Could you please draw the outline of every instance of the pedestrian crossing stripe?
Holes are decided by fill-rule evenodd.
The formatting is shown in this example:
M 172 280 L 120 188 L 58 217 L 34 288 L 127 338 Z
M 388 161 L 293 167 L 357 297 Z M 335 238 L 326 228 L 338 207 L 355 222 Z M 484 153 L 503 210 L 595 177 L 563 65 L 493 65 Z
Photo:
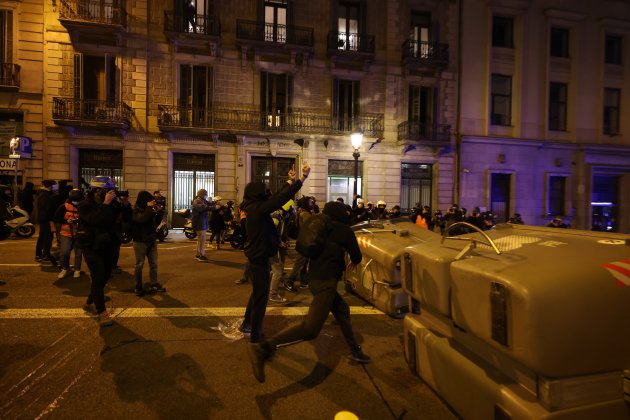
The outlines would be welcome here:
M 238 307 L 208 308 L 201 307 L 197 308 L 119 308 L 109 309 L 111 317 L 120 318 L 165 318 L 188 317 L 242 317 L 245 312 L 245 307 Z M 44 319 L 67 318 L 87 318 L 91 316 L 79 308 L 32 308 L 28 309 L 0 309 L 0 319 Z M 269 306 L 266 311 L 267 316 L 303 316 L 307 314 L 309 308 L 305 306 L 295 307 L 283 307 Z M 372 307 L 356 306 L 350 306 L 351 315 L 383 315 L 383 312 Z

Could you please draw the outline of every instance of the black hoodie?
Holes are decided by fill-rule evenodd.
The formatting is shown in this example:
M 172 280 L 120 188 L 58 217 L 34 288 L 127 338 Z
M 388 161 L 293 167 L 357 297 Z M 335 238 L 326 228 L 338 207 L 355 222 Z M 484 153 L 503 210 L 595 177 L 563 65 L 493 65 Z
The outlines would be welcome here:
M 132 236 L 134 242 L 154 242 L 157 238 L 156 228 L 159 223 L 153 208 L 146 205 L 155 198 L 147 191 L 141 191 L 138 195 L 132 213 Z
M 247 213 L 247 220 L 246 224 L 247 236 L 247 241 L 245 245 L 245 254 L 251 262 L 262 263 L 267 259 L 277 254 L 280 244 L 279 235 L 271 216 L 271 213 L 279 209 L 299 191 L 302 185 L 301 180 L 297 180 L 291 184 L 286 183 L 281 190 L 271 195 L 267 194 L 266 184 L 259 182 L 251 182 L 245 187 L 242 207 Z
M 318 257 L 311 260 L 307 277 L 312 293 L 317 293 L 323 290 L 337 287 L 337 283 L 341 278 L 345 269 L 345 253 L 349 253 L 350 261 L 357 266 L 362 261 L 362 255 L 355 235 L 349 225 L 350 221 L 346 206 L 339 202 L 333 201 L 328 203 L 324 206 L 323 213 L 331 218 L 331 227 L 324 251 Z

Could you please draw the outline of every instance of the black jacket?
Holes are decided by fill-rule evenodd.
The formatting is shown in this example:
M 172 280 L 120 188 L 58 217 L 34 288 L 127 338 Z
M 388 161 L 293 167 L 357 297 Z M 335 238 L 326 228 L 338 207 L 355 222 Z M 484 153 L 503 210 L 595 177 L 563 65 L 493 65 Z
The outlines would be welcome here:
M 156 228 L 160 221 L 158 218 L 159 215 L 155 213 L 151 207 L 145 206 L 143 207 L 139 206 L 135 206 L 132 211 L 132 238 L 134 242 L 154 242 L 157 238 Z
M 54 206 L 53 194 L 51 191 L 42 188 L 38 191 L 36 200 L 37 212 L 37 221 L 39 224 L 48 223 L 53 219 L 54 213 L 57 207 Z
M 313 293 L 317 293 L 323 290 L 337 287 L 337 283 L 341 278 L 345 269 L 345 253 L 347 252 L 353 264 L 358 265 L 362 259 L 362 255 L 355 235 L 347 222 L 346 208 L 342 203 L 331 202 L 326 204 L 324 211 L 331 219 L 331 227 L 329 231 L 325 249 L 317 258 L 311 259 L 307 276 L 310 288 Z
M 264 183 L 258 182 L 252 182 L 246 186 L 242 206 L 247 211 L 247 220 L 246 225 L 247 237 L 247 241 L 245 245 L 245 254 L 250 261 L 261 263 L 265 260 L 277 254 L 280 244 L 279 235 L 271 217 L 271 213 L 279 209 L 299 191 L 302 185 L 301 180 L 297 180 L 292 184 L 286 183 L 281 190 L 266 198 L 266 187 Z
M 79 203 L 78 207 L 79 217 L 79 230 L 77 234 L 77 243 L 80 249 L 90 249 L 96 251 L 113 251 L 114 240 L 112 227 L 115 219 L 115 211 L 110 205 L 102 204 L 97 204 L 93 199 L 87 199 Z

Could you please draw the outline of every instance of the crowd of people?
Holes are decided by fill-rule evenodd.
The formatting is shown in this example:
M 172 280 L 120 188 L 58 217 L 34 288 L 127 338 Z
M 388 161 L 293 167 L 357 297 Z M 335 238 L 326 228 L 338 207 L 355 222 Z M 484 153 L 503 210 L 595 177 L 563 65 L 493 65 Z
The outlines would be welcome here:
M 330 220 L 330 228 L 326 234 L 330 244 L 322 255 L 315 257 L 298 254 L 290 271 L 285 275 L 285 262 L 289 245 L 320 211 L 315 197 L 303 196 L 294 202 L 294 198 L 310 174 L 310 167 L 304 165 L 299 176 L 291 169 L 286 185 L 273 194 L 262 182 L 251 182 L 246 186 L 242 203 L 235 209 L 233 200 L 224 204 L 221 196 L 209 197 L 207 190 L 201 188 L 191 202 L 192 226 L 197 236 L 195 260 L 207 263 L 206 248 L 209 241 L 218 250 L 224 242 L 229 224 L 238 223 L 246 239 L 243 248 L 247 260 L 243 275 L 236 284 L 253 284 L 240 330 L 250 337 L 249 355 L 255 378 L 264 383 L 264 364 L 279 345 L 296 341 L 314 339 L 320 332 L 328 313 L 333 313 L 351 350 L 349 358 L 359 363 L 370 363 L 370 358 L 363 353 L 354 336 L 347 304 L 337 292 L 337 282 L 341 280 L 345 269 L 352 269 L 361 262 L 361 253 L 355 236 L 349 226 L 361 222 L 409 217 L 415 224 L 442 234 L 455 223 L 464 221 L 482 230 L 489 230 L 495 225 L 494 214 L 476 207 L 470 212 L 454 204 L 444 213 L 418 204 L 409 215 L 403 216 L 398 205 L 389 210 L 385 201 L 379 200 L 375 205 L 359 196 L 347 205 L 342 198 L 326 203 L 321 213 Z M 90 272 L 91 286 L 83 310 L 96 316 L 101 326 L 110 326 L 113 322 L 105 308 L 104 287 L 111 276 L 121 270 L 118 264 L 123 235 L 128 235 L 133 241 L 135 295 L 167 292 L 158 280 L 158 237 L 156 229 L 164 217 L 166 201 L 159 191 L 140 191 L 132 205 L 127 191 L 118 191 L 111 177 L 97 176 L 89 184 L 82 180 L 80 188 L 74 188 L 67 183 L 44 180 L 34 199 L 32 186 L 24 190 L 20 200 L 40 227 L 35 250 L 35 261 L 59 266 L 58 278 L 62 279 L 72 274 L 75 279 L 82 276 L 81 266 L 84 259 Z M 263 323 L 268 302 L 283 303 L 288 301 L 280 292 L 280 287 L 294 293 L 308 287 L 314 296 L 307 316 L 298 324 L 289 327 L 270 338 L 265 338 Z M 145 259 L 149 266 L 149 280 L 143 284 L 143 271 Z M 569 227 L 557 216 L 548 226 Z M 523 224 L 519 213 L 510 218 L 509 223 Z M 13 201 L 13 197 L 3 191 L 1 199 L 6 202 Z M 351 264 L 346 267 L 345 255 L 349 255 Z M 58 254 L 53 253 L 55 238 Z M 74 264 L 69 263 L 74 251 Z

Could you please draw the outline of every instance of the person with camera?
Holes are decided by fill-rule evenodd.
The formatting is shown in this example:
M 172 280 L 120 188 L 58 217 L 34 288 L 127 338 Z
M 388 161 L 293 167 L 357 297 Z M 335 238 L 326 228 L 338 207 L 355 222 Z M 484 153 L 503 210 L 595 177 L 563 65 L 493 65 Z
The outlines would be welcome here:
M 165 288 L 157 281 L 158 271 L 158 262 L 157 235 L 156 228 L 161 221 L 162 216 L 154 198 L 148 191 L 141 191 L 138 195 L 133 209 L 132 218 L 132 234 L 135 257 L 136 258 L 134 275 L 135 281 L 135 292 L 137 296 L 143 296 L 145 291 L 143 288 L 142 277 L 142 273 L 145 257 L 146 257 L 149 263 L 150 271 L 150 281 L 146 286 L 147 291 L 152 292 L 166 292 Z
M 132 207 L 129 201 L 129 192 L 125 190 L 115 190 L 116 198 L 112 203 L 112 207 L 116 213 L 114 227 L 114 239 L 115 243 L 114 252 L 113 267 L 112 272 L 115 274 L 119 274 L 123 271 L 118 264 L 120 253 L 120 249 L 123 242 L 123 234 L 125 233 L 129 234 L 131 226 Z
M 90 188 L 87 193 L 85 199 L 78 204 L 79 222 L 79 229 L 77 233 L 77 243 L 82 252 L 90 271 L 91 281 L 90 293 L 83 308 L 86 312 L 95 313 L 101 327 L 109 326 L 113 323 L 105 307 L 104 288 L 112 272 L 116 241 L 114 237 L 115 233 L 112 228 L 116 218 L 116 212 L 112 205 L 116 198 L 115 185 L 113 180 L 107 176 L 97 176 L 89 184 Z
M 61 205 L 57 209 L 53 218 L 54 222 L 59 225 L 60 255 L 61 270 L 58 275 L 58 279 L 64 279 L 70 272 L 70 256 L 72 249 L 75 253 L 74 268 L 73 278 L 79 278 L 81 275 L 82 251 L 77 247 L 76 240 L 79 219 L 78 206 L 83 199 L 83 192 L 79 189 L 75 188 L 70 191 L 68 199 Z
M 271 258 L 277 254 L 280 246 L 280 237 L 270 214 L 279 209 L 301 189 L 303 183 L 309 175 L 311 169 L 308 164 L 304 164 L 301 171 L 301 176 L 298 180 L 294 169 L 289 170 L 287 183 L 280 190 L 273 194 L 268 190 L 265 183 L 253 181 L 247 184 L 244 191 L 244 198 L 242 206 L 247 212 L 247 242 L 245 246 L 245 254 L 247 258 L 249 267 L 247 271 L 251 279 L 253 287 L 246 309 L 241 331 L 251 333 L 250 338 L 251 342 L 257 342 L 263 340 L 263 323 L 270 290 L 270 270 Z

